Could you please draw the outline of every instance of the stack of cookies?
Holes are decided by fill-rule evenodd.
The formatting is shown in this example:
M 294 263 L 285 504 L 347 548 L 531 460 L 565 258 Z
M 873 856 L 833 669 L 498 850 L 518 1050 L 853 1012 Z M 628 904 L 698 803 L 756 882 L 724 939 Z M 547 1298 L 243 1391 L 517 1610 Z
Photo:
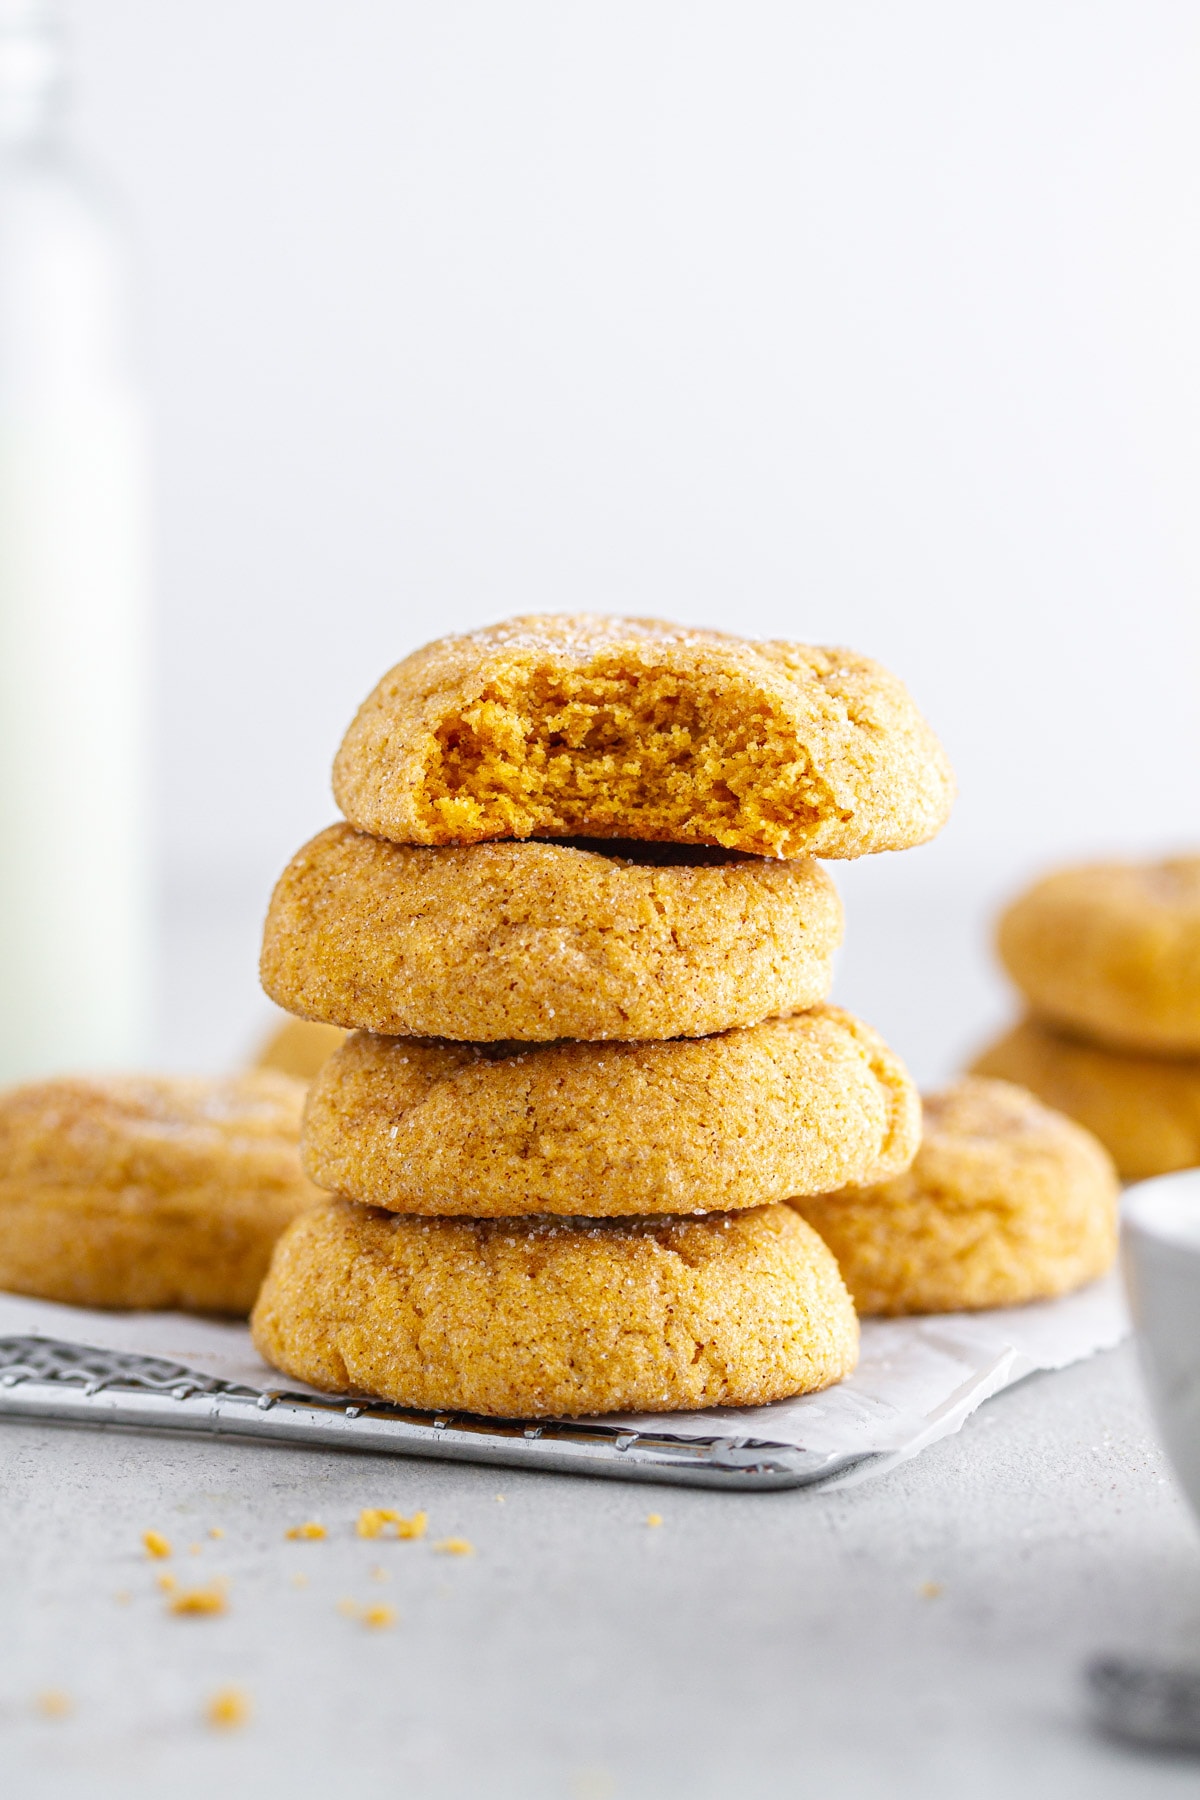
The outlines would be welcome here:
M 847 652 L 742 640 L 640 620 L 528 618 L 431 645 L 389 672 L 360 710 L 335 759 L 334 790 L 346 821 L 323 832 L 295 856 L 276 888 L 266 925 L 261 971 L 266 992 L 296 1016 L 351 1030 L 310 1089 L 301 1147 L 310 1176 L 333 1194 L 281 1238 L 252 1320 L 256 1344 L 273 1365 L 326 1390 L 367 1392 L 406 1405 L 512 1416 L 593 1414 L 760 1403 L 826 1386 L 851 1370 L 857 1353 L 857 1318 L 832 1254 L 787 1199 L 889 1180 L 913 1161 L 920 1103 L 902 1064 L 871 1029 L 825 1001 L 842 923 L 837 891 L 812 856 L 849 857 L 923 842 L 945 821 L 954 791 L 945 755 L 901 684 L 877 665 Z
M 1111 863 L 1066 868 L 1043 879 L 1009 906 L 998 923 L 1000 959 L 1028 1005 L 1028 1016 L 975 1061 L 976 1072 L 1015 1080 L 1093 1131 L 1110 1150 L 1123 1177 L 1133 1180 L 1200 1164 L 1200 855 L 1147 864 Z

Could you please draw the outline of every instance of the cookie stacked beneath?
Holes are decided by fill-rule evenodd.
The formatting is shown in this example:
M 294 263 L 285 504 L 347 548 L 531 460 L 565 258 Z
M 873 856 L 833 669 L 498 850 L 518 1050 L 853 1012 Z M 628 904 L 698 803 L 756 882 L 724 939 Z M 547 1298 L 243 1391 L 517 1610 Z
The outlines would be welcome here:
M 1138 1179 L 1200 1164 L 1200 855 L 1147 864 L 1121 863 L 1072 867 L 1050 874 L 1011 904 L 1000 919 L 997 937 L 1000 957 L 1028 1006 L 1028 1016 L 975 1060 L 975 1072 L 1015 1080 L 1089 1129 L 1106 1145 L 1125 1179 Z
M 761 1403 L 837 1381 L 855 1362 L 858 1322 L 831 1253 L 786 1199 L 889 1179 L 913 1160 L 920 1104 L 903 1066 L 870 1028 L 825 1002 L 842 921 L 836 890 L 810 854 L 847 857 L 924 841 L 949 812 L 953 782 L 937 741 L 896 679 L 852 653 L 739 640 L 640 620 L 531 618 L 432 645 L 390 671 L 360 711 L 335 760 L 335 792 L 346 818 L 302 849 L 279 881 L 266 924 L 261 974 L 268 993 L 293 1014 L 352 1030 L 310 1090 L 302 1147 L 312 1179 L 334 1193 L 281 1239 L 252 1321 L 257 1345 L 271 1363 L 322 1388 L 369 1392 L 404 1404 L 506 1415 L 564 1415 Z

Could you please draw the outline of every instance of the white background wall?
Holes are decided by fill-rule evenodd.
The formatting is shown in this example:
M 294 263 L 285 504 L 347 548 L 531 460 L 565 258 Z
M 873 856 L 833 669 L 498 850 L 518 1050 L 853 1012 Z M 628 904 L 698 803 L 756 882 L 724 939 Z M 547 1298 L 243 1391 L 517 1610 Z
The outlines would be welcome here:
M 246 958 L 270 881 L 297 843 L 331 816 L 327 764 L 353 708 L 386 666 L 428 636 L 519 610 L 630 608 L 760 633 L 853 644 L 899 669 L 943 734 L 961 778 L 959 812 L 936 847 L 849 871 L 848 995 L 932 1069 L 1001 1005 L 985 974 L 984 916 L 996 897 L 1054 858 L 1197 842 L 1200 732 L 1200 10 L 1188 0 L 605 0 L 90 0 L 76 6 L 79 134 L 126 200 L 143 255 L 148 370 L 159 428 L 160 797 L 164 858 L 178 893 L 238 892 Z M 940 1005 L 937 1045 L 913 1021 L 932 986 Z M 177 967 L 174 1005 L 198 1005 Z

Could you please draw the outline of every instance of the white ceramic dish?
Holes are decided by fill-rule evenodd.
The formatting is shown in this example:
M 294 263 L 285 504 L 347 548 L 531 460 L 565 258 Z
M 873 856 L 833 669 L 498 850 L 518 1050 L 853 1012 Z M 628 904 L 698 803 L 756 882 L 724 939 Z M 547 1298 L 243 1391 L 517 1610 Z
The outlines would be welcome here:
M 1178 1477 L 1196 1512 L 1200 1516 L 1200 1167 L 1155 1178 L 1132 1186 L 1124 1199 L 1122 1233 L 1124 1270 L 1142 1363 L 1155 1416 Z

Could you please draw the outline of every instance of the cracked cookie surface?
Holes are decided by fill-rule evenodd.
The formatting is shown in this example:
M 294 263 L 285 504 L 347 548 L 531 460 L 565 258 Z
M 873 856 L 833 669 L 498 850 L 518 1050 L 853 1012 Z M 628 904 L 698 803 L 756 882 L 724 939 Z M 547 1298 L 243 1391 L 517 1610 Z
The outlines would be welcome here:
M 857 1357 L 858 1323 L 834 1258 L 792 1209 L 778 1205 L 700 1218 L 469 1220 L 402 1216 L 333 1199 L 299 1219 L 278 1245 L 251 1321 L 254 1340 L 264 1359 L 285 1373 L 328 1391 L 370 1394 L 397 1404 L 508 1417 L 571 1416 L 760 1404 L 827 1386 L 851 1372 Z
M 310 1018 L 384 1034 L 434 1036 L 466 1041 L 700 1037 L 814 1005 L 829 992 L 842 925 L 841 904 L 828 874 L 810 858 L 782 862 L 693 847 L 635 843 L 605 846 L 527 841 L 439 847 L 401 846 L 338 824 L 321 833 L 295 856 L 274 890 L 265 928 L 261 964 L 263 987 L 281 1006 Z
M 305 1166 L 319 1186 L 399 1212 L 487 1217 L 548 1213 L 599 1216 L 726 1211 L 896 1173 L 912 1159 L 919 1131 L 919 1099 L 904 1066 L 876 1033 L 839 1008 L 825 1007 L 707 1038 L 644 1043 L 481 1046 L 354 1034 L 325 1066 L 309 1093 L 302 1138 Z

